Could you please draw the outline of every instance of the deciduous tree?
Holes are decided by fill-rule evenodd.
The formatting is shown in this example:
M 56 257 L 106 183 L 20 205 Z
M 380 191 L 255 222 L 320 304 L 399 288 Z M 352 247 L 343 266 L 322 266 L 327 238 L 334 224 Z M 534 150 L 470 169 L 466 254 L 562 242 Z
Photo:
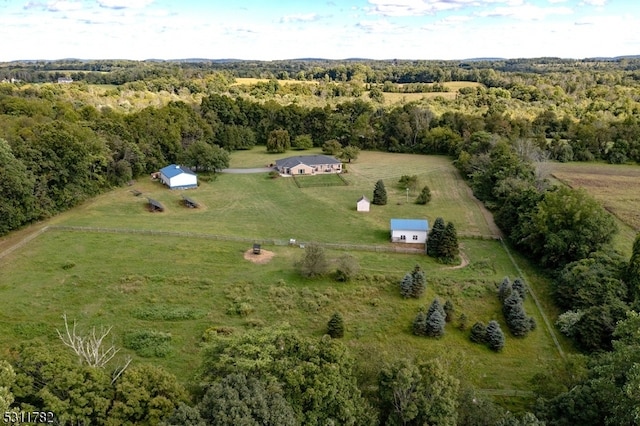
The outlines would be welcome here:
M 291 405 L 287 402 L 279 385 L 239 373 L 235 373 L 226 376 L 221 380 L 214 382 L 207 390 L 202 400 L 198 405 L 201 417 L 209 424 L 225 426 L 246 425 L 261 425 L 270 426 L 289 425 L 293 426 L 299 424 Z
M 278 153 L 283 153 L 290 149 L 291 145 L 289 132 L 286 130 L 281 128 L 269 132 L 266 144 L 266 148 L 267 152 Z
M 382 424 L 410 424 L 421 425 L 425 424 L 434 425 L 452 426 L 457 424 L 457 397 L 459 386 L 459 381 L 448 373 L 437 359 L 417 364 L 406 360 L 401 360 L 387 366 L 379 373 L 379 391 L 382 407 Z
M 329 263 L 326 257 L 324 248 L 316 244 L 308 244 L 305 248 L 305 252 L 301 259 L 296 264 L 299 272 L 303 277 L 311 278 L 324 275 L 329 271 Z

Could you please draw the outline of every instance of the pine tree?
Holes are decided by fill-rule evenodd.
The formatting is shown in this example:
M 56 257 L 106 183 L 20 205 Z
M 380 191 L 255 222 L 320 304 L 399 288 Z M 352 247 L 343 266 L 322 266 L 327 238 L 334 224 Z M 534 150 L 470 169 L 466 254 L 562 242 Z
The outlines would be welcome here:
M 437 258 L 439 254 L 441 241 L 444 234 L 446 228 L 445 223 L 442 217 L 438 217 L 434 222 L 432 229 L 429 231 L 427 243 L 427 255 L 432 257 Z
M 518 292 L 514 291 L 503 303 L 503 311 L 507 325 L 512 334 L 517 337 L 524 337 L 531 329 L 531 319 L 527 316 L 523 306 L 522 301 Z
M 463 313 L 462 312 L 458 318 L 458 326 L 457 326 L 459 330 L 463 331 L 466 329 L 467 325 L 468 318 L 467 318 L 466 314 Z
M 433 312 L 438 311 L 439 311 L 442 317 L 444 318 L 446 317 L 446 313 L 442 305 L 437 298 L 432 301 L 432 302 L 430 306 L 427 311 L 427 317 L 431 316 Z
M 527 292 L 526 286 L 524 282 L 521 278 L 516 278 L 512 284 L 512 287 L 513 291 L 519 293 L 521 299 L 523 302 L 526 298 Z
M 424 311 L 421 310 L 416 316 L 413 323 L 412 330 L 414 335 L 421 336 L 426 336 L 426 325 L 427 317 Z
M 376 205 L 387 205 L 387 194 L 385 186 L 383 180 L 378 180 L 375 185 L 372 203 Z
M 431 314 L 427 316 L 425 326 L 425 334 L 430 337 L 443 337 L 445 330 L 445 317 L 440 309 L 435 309 Z
M 431 199 L 431 194 L 430 190 L 428 186 L 424 186 L 416 200 L 416 204 L 420 204 L 423 205 L 428 203 Z
M 411 293 L 411 297 L 418 298 L 423 294 L 426 289 L 426 280 L 424 272 L 417 264 L 411 274 L 412 278 Z
M 477 343 L 486 343 L 486 326 L 481 322 L 475 322 L 471 328 L 469 337 L 472 342 Z
M 332 315 L 327 325 L 327 334 L 333 338 L 342 338 L 344 335 L 344 323 L 343 318 L 340 313 L 337 312 Z
M 450 300 L 446 300 L 446 301 L 443 307 L 445 314 L 445 321 L 450 323 L 453 319 L 453 317 L 455 309 L 453 304 Z
M 501 303 L 505 303 L 504 302 L 508 296 L 509 297 L 512 293 L 512 285 L 510 281 L 509 277 L 505 277 L 500 285 L 498 289 L 498 297 Z
M 459 254 L 459 245 L 457 237 L 457 232 L 455 226 L 452 222 L 448 222 L 445 229 L 440 241 L 437 257 L 441 260 L 446 263 L 451 263 L 455 261 Z
M 413 279 L 411 273 L 407 273 L 403 278 L 400 283 L 400 292 L 402 297 L 404 298 L 408 298 L 412 296 Z
M 486 342 L 488 347 L 492 350 L 498 352 L 502 350 L 504 346 L 505 342 L 505 337 L 497 321 L 493 320 L 488 323 L 486 330 Z

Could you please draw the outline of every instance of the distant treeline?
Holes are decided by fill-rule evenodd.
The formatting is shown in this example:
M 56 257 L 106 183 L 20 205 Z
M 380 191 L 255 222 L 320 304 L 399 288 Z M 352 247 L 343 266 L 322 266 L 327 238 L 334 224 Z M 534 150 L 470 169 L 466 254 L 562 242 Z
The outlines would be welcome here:
M 469 81 L 481 83 L 491 87 L 498 87 L 490 72 L 544 75 L 549 74 L 562 74 L 584 71 L 632 72 L 640 70 L 640 58 L 627 57 L 611 59 L 585 59 L 581 60 L 552 58 L 520 59 L 484 59 L 459 61 L 411 60 L 372 60 L 362 59 L 340 60 L 308 59 L 267 61 L 229 60 L 209 60 L 199 59 L 174 61 L 88 60 L 26 61 L 0 63 L 0 79 L 17 79 L 24 82 L 56 82 L 59 77 L 68 77 L 91 84 L 106 84 L 121 85 L 125 83 L 161 78 L 186 78 L 201 77 L 212 73 L 225 72 L 235 77 L 242 77 L 308 81 L 313 80 L 326 80 L 338 82 L 356 81 L 364 83 L 441 83 L 451 81 Z
M 335 107 L 307 107 L 296 104 L 282 105 L 273 101 L 254 101 L 240 95 L 234 97 L 218 94 L 206 95 L 198 105 L 175 102 L 130 113 L 124 113 L 71 101 L 46 85 L 23 89 L 10 84 L 0 85 L 0 137 L 6 141 L 2 146 L 1 170 L 2 194 L 0 232 L 4 233 L 31 221 L 59 212 L 113 185 L 119 185 L 136 176 L 157 170 L 167 164 L 183 160 L 188 147 L 196 141 L 219 146 L 229 151 L 251 148 L 255 144 L 265 145 L 271 131 L 284 129 L 291 140 L 309 134 L 315 146 L 322 146 L 326 141 L 336 140 L 343 146 L 352 145 L 362 149 L 423 154 L 445 154 L 458 158 L 465 152 L 475 152 L 503 139 L 512 144 L 521 139 L 530 140 L 542 152 L 559 161 L 603 159 L 616 164 L 630 160 L 640 162 L 640 125 L 637 105 L 620 99 L 600 100 L 595 93 L 590 105 L 602 104 L 609 114 L 584 114 L 579 121 L 567 115 L 560 117 L 552 107 L 531 118 L 513 117 L 507 112 L 508 99 L 549 99 L 560 95 L 553 91 L 522 85 L 507 89 L 470 88 L 462 90 L 456 103 L 473 108 L 484 108 L 483 114 L 448 111 L 437 116 L 428 106 L 413 103 L 387 108 L 359 99 L 340 103 Z M 623 109 L 609 113 L 618 103 Z

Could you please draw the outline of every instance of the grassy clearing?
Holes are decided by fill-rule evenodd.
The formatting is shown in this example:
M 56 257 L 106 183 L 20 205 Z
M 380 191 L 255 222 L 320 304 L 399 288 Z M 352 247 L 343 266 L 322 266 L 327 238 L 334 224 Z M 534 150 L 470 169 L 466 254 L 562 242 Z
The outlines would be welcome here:
M 55 219 L 55 223 L 65 225 L 195 232 L 260 239 L 278 239 L 335 243 L 387 244 L 389 232 L 389 222 L 392 217 L 426 218 L 432 222 L 439 216 L 454 222 L 459 232 L 466 235 L 491 235 L 488 225 L 474 202 L 467 195 L 467 187 L 459 178 L 447 157 L 363 152 L 358 160 L 347 167 L 348 171 L 343 177 L 350 185 L 298 188 L 291 178 L 270 179 L 266 173 L 240 175 L 222 174 L 210 182 L 203 182 L 198 189 L 188 191 L 188 196 L 203 206 L 198 209 L 187 209 L 180 204 L 182 193 L 168 190 L 160 184 L 143 178 L 134 187 L 120 188 L 96 198 L 71 212 Z M 356 211 L 356 200 L 364 194 L 371 199 L 375 182 L 383 178 L 388 192 L 388 205 L 374 207 L 367 215 Z M 255 150 L 234 153 L 232 165 L 260 166 L 265 164 L 263 147 Z M 405 190 L 396 185 L 402 174 L 417 174 L 420 182 L 418 189 L 409 193 L 409 202 Z M 413 203 L 424 183 L 432 189 L 432 201 L 425 206 Z M 146 208 L 146 196 L 162 202 L 165 208 L 164 213 L 149 213 Z M 138 197 L 132 195 L 132 188 L 144 193 Z M 272 162 L 281 157 L 270 157 Z
M 0 313 L 0 347 L 4 350 L 22 340 L 41 337 L 56 343 L 55 329 L 62 326 L 62 313 L 77 319 L 82 327 L 112 325 L 117 342 L 138 358 L 150 357 L 185 380 L 198 364 L 200 338 L 212 327 L 224 327 L 238 330 L 286 321 L 296 325 L 304 334 L 319 336 L 325 332 L 326 323 L 334 311 L 343 313 L 347 327 L 346 342 L 360 361 L 365 379 L 373 385 L 375 373 L 385 361 L 410 356 L 442 356 L 456 372 L 482 388 L 527 389 L 527 379 L 558 357 L 544 331 L 538 331 L 525 339 L 509 339 L 504 353 L 496 354 L 467 340 L 467 335 L 450 324 L 443 340 L 432 340 L 411 335 L 410 326 L 419 308 L 428 304 L 436 297 L 452 299 L 458 314 L 465 313 L 469 326 L 476 320 L 502 319 L 494 289 L 503 276 L 515 274 L 498 242 L 464 239 L 464 251 L 473 260 L 467 268 L 457 270 L 438 264 L 423 256 L 382 253 L 353 252 L 362 267 L 362 276 L 352 284 L 338 284 L 328 279 L 302 280 L 291 266 L 302 253 L 302 249 L 290 247 L 268 247 L 277 254 L 270 263 L 258 266 L 241 258 L 248 244 L 170 237 L 67 232 L 53 230 L 41 235 L 36 242 L 1 261 L 5 279 L 0 289 L 2 300 L 21 300 L 20 304 Z M 396 283 L 417 263 L 421 264 L 428 275 L 428 293 L 420 300 L 401 300 Z M 329 258 L 338 258 L 343 252 L 329 251 Z M 535 315 L 535 308 L 528 302 L 527 311 Z
M 620 232 L 616 239 L 616 247 L 625 253 L 630 254 L 635 235 L 640 231 L 640 166 L 634 165 L 615 165 L 600 163 L 552 163 L 552 173 L 555 178 L 568 185 L 575 188 L 584 188 L 620 221 Z
M 449 323 L 444 339 L 436 340 L 412 336 L 410 326 L 417 312 L 436 298 L 453 300 L 458 314 L 465 313 L 468 328 L 476 321 L 499 320 L 505 328 L 495 290 L 504 276 L 515 278 L 517 272 L 498 241 L 462 238 L 463 251 L 471 263 L 460 270 L 444 266 L 422 255 L 351 251 L 362 267 L 361 275 L 351 284 L 338 284 L 329 278 L 306 280 L 297 275 L 292 264 L 303 254 L 300 248 L 289 246 L 266 246 L 276 254 L 270 262 L 262 265 L 243 260 L 250 243 L 139 234 L 61 231 L 53 229 L 1 259 L 0 299 L 21 302 L 0 313 L 0 352 L 23 340 L 43 338 L 56 343 L 55 329 L 62 325 L 62 313 L 78 320 L 83 327 L 112 325 L 117 342 L 138 360 L 149 356 L 187 382 L 197 366 L 202 336 L 217 329 L 237 331 L 287 321 L 307 335 L 321 336 L 333 311 L 342 312 L 347 327 L 344 341 L 357 357 L 360 376 L 365 387 L 375 386 L 375 376 L 384 362 L 408 356 L 442 357 L 456 375 L 484 389 L 528 389 L 528 379 L 559 356 L 531 300 L 526 301 L 527 312 L 535 317 L 540 327 L 526 339 L 509 338 L 504 352 L 497 354 L 468 341 L 466 332 Z M 388 244 L 390 217 L 425 217 L 432 221 L 438 216 L 454 222 L 461 234 L 490 235 L 490 228 L 447 157 L 363 152 L 357 161 L 348 165 L 348 186 L 298 188 L 290 178 L 270 179 L 266 173 L 246 175 L 223 174 L 186 194 L 203 206 L 197 210 L 180 206 L 181 194 L 143 178 L 134 187 L 118 188 L 53 219 L 50 224 L 141 230 L 178 231 L 252 238 L 366 244 Z M 398 281 L 417 264 L 421 264 L 428 277 L 428 290 L 421 300 L 404 300 L 399 297 Z M 371 197 L 376 180 L 383 179 L 389 196 L 389 205 L 373 207 L 370 213 L 356 213 L 355 202 L 363 194 Z M 263 166 L 267 157 L 262 149 L 233 153 L 232 167 Z M 396 185 L 402 174 L 417 174 L 421 185 L 406 201 L 406 191 Z M 433 200 L 424 207 L 412 202 L 424 183 L 432 189 Z M 167 209 L 162 213 L 149 213 L 145 207 L 145 196 L 161 201 Z M 546 297 L 546 281 L 525 268 L 540 297 Z M 346 252 L 328 250 L 328 256 L 334 260 Z M 135 198 L 132 189 L 144 192 Z

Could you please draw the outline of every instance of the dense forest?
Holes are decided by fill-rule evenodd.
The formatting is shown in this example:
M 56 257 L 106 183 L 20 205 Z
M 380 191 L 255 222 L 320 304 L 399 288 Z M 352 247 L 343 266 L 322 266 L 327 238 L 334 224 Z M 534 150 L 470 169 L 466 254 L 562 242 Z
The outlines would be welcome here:
M 640 346 L 638 309 L 640 305 L 640 239 L 636 240 L 631 259 L 624 258 L 609 246 L 617 227 L 610 215 L 583 191 L 551 186 L 539 166 L 546 161 L 602 161 L 615 164 L 640 163 L 640 59 L 580 60 L 545 58 L 536 60 L 446 61 L 339 61 L 309 60 L 268 62 L 195 60 L 178 62 L 88 61 L 0 63 L 0 218 L 0 235 L 60 212 L 113 187 L 176 162 L 214 172 L 229 165 L 229 153 L 259 145 L 278 151 L 304 144 L 350 152 L 348 148 L 450 156 L 469 183 L 475 195 L 489 207 L 511 244 L 536 262 L 553 280 L 554 299 L 563 312 L 557 325 L 589 358 L 534 381 L 537 403 L 525 417 L 509 416 L 489 401 L 480 400 L 471 390 L 463 393 L 437 362 L 391 366 L 380 374 L 380 389 L 373 401 L 364 399 L 357 387 L 345 348 L 329 339 L 316 346 L 289 330 L 272 329 L 218 342 L 204 356 L 203 386 L 194 406 L 187 391 L 150 366 L 129 370 L 115 388 L 109 385 L 111 378 L 76 366 L 62 355 L 53 361 L 51 353 L 37 347 L 23 347 L 15 352 L 14 364 L 21 372 L 17 380 L 8 363 L 0 372 L 15 382 L 13 398 L 33 407 L 46 405 L 73 411 L 73 403 L 38 394 L 36 380 L 53 380 L 41 366 L 48 361 L 70 374 L 63 386 L 91 387 L 99 409 L 86 418 L 92 423 L 116 424 L 126 418 L 152 422 L 163 419 L 170 424 L 233 423 L 218 417 L 227 407 L 242 406 L 245 414 L 268 424 L 368 424 L 375 421 L 368 404 L 376 404 L 383 424 L 628 424 L 639 421 Z M 394 398 L 407 383 L 429 394 L 438 390 L 438 398 L 414 400 L 400 411 Z M 388 104 L 383 101 L 385 94 L 398 92 L 436 95 Z M 477 83 L 459 88 L 453 97 L 438 96 L 451 81 Z M 264 356 L 279 363 L 260 363 L 252 357 L 251 347 L 263 345 Z M 139 385 L 148 390 L 145 402 L 133 401 L 131 391 Z M 337 389 L 343 400 L 322 397 L 328 388 Z M 253 83 L 236 84 L 236 78 L 263 78 Z M 57 83 L 61 77 L 73 78 L 73 84 Z M 287 367 L 312 370 L 288 374 Z M 229 352 L 242 362 L 229 365 Z

